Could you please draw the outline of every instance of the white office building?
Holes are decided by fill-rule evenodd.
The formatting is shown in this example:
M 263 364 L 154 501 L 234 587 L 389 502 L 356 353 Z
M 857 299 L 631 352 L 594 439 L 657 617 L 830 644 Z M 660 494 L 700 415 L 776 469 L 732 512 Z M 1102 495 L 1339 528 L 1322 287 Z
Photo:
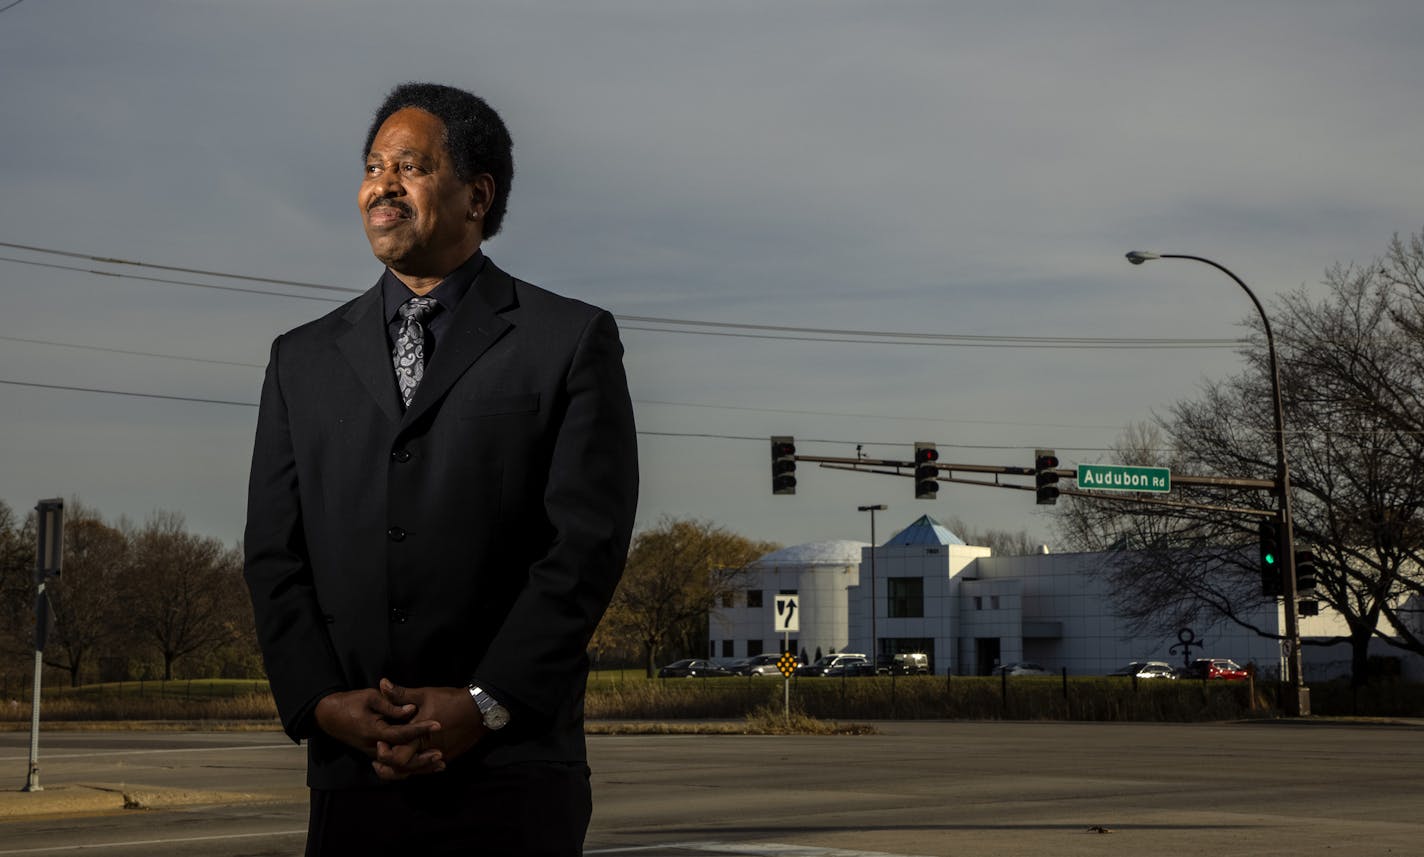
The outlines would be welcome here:
M 710 655 L 729 658 L 782 649 L 783 639 L 772 637 L 774 595 L 797 594 L 801 629 L 790 641 L 793 650 L 809 658 L 834 652 L 926 652 L 936 674 L 985 675 L 997 664 L 1028 661 L 1072 675 L 1105 674 L 1133 660 L 1161 660 L 1175 665 L 1196 657 L 1228 657 L 1242 664 L 1254 663 L 1263 677 L 1280 676 L 1286 659 L 1283 644 L 1229 621 L 1183 629 L 1161 636 L 1134 635 L 1115 611 L 1103 569 L 1113 554 L 1081 553 L 994 557 L 989 548 L 971 546 L 929 516 L 922 516 L 877 547 L 854 541 L 819 542 L 787 548 L 762 557 L 746 571 L 746 590 L 709 619 Z M 1314 681 L 1348 674 L 1351 663 L 1348 645 L 1304 647 L 1305 677 Z M 1346 633 L 1342 619 L 1323 608 L 1320 615 L 1300 618 L 1301 637 L 1333 637 Z M 1242 618 L 1269 633 L 1280 633 L 1285 620 L 1282 607 L 1264 602 Z M 1405 678 L 1424 679 L 1424 667 L 1418 657 L 1403 657 Z M 1380 653 L 1401 656 L 1382 647 Z

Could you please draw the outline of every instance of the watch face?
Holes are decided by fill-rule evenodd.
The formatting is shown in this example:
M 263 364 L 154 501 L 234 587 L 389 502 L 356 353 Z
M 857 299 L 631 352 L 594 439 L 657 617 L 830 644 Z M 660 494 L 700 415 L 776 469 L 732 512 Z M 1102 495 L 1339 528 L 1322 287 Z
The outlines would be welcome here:
M 496 704 L 484 713 L 484 725 L 491 730 L 499 730 L 509 723 L 509 715 L 507 710 L 501 705 Z

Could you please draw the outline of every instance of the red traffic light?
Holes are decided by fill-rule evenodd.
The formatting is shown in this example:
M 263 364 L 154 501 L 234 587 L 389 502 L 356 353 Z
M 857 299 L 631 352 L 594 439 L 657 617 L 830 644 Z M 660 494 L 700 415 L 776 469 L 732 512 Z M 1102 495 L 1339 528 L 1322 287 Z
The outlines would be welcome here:
M 939 455 L 933 443 L 923 442 L 915 442 L 915 496 L 919 499 L 936 499 L 939 487 L 937 479 L 939 470 L 933 463 L 938 460 Z
M 1035 470 L 1049 470 L 1058 468 L 1059 464 L 1059 459 L 1056 455 L 1048 454 L 1037 456 L 1035 460 Z
M 772 436 L 770 442 L 773 489 L 773 494 L 795 494 L 796 484 L 795 472 L 796 468 L 795 447 L 792 436 Z

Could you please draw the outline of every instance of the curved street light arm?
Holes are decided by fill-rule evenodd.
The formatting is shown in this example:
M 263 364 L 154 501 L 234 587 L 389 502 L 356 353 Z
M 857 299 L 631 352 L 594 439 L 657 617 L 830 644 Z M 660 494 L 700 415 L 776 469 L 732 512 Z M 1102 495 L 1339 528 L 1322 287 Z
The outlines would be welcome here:
M 1228 276 L 1247 294 L 1258 312 L 1266 336 L 1273 397 L 1275 437 L 1277 456 L 1276 488 L 1279 493 L 1279 521 L 1283 538 L 1281 549 L 1283 555 L 1282 584 L 1287 644 L 1287 672 L 1290 691 L 1286 704 L 1287 712 L 1297 716 L 1309 714 L 1308 689 L 1304 687 L 1298 616 L 1293 524 L 1290 483 L 1284 431 L 1284 414 L 1278 357 L 1269 319 L 1259 299 L 1243 280 L 1228 268 L 1210 259 L 1194 255 L 1133 251 L 1127 254 L 1128 261 L 1135 265 L 1157 259 L 1184 259 L 1200 262 L 1215 268 Z

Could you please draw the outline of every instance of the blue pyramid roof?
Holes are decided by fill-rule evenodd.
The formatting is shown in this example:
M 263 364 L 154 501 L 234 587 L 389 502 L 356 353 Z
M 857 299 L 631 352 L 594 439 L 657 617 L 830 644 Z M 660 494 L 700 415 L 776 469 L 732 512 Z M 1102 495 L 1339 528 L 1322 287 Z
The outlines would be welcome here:
M 950 545 L 966 545 L 963 540 L 943 525 L 928 515 L 923 515 L 914 522 L 884 543 L 887 546 Z

